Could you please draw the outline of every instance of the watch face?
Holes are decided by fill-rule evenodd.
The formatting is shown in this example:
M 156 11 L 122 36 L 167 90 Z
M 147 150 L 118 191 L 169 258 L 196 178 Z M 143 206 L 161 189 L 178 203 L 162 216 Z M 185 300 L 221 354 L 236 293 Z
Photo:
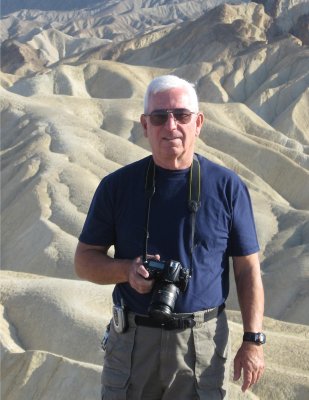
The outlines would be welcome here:
M 266 341 L 266 337 L 263 333 L 259 333 L 258 336 L 258 342 L 262 344 L 264 344 Z

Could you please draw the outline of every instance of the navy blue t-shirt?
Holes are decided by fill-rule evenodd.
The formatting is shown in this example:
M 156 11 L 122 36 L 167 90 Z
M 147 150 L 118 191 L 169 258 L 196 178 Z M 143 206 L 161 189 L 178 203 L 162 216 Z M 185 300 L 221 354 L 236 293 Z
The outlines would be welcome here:
M 193 255 L 192 276 L 185 292 L 179 294 L 174 308 L 174 312 L 192 312 L 221 305 L 227 298 L 229 290 L 229 256 L 243 256 L 255 253 L 259 250 L 250 197 L 246 186 L 235 173 L 198 155 L 198 159 L 201 167 L 201 206 L 197 212 Z M 146 173 L 150 158 L 148 157 L 113 172 L 102 180 L 95 193 L 80 238 L 81 242 L 92 245 L 107 246 L 115 245 L 115 258 L 126 259 L 133 259 L 143 254 L 147 201 L 145 190 Z M 178 260 L 185 267 L 190 268 L 190 240 L 191 228 L 188 204 L 189 179 L 190 169 L 173 171 L 155 167 L 155 193 L 151 202 L 149 225 L 148 254 L 160 254 L 162 260 Z M 116 284 L 113 294 L 114 303 L 120 304 L 120 298 L 134 312 L 146 314 L 152 294 L 139 294 L 127 283 Z

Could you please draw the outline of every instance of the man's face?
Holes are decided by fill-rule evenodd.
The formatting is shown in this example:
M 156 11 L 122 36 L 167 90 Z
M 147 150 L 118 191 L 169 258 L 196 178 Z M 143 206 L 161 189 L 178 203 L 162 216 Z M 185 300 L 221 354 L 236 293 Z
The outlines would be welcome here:
M 144 129 L 144 134 L 149 140 L 153 155 L 154 160 L 156 164 L 164 168 L 171 169 L 182 169 L 191 166 L 194 149 L 194 145 L 196 138 L 199 134 L 203 123 L 203 115 L 199 113 L 191 115 L 191 119 L 189 123 L 183 124 L 176 120 L 173 115 L 169 112 L 167 121 L 163 125 L 156 126 L 152 124 L 149 116 L 141 115 L 141 122 Z M 192 111 L 192 106 L 187 91 L 181 88 L 174 88 L 151 96 L 149 100 L 149 106 L 147 114 L 149 114 L 155 110 L 170 109 L 186 109 Z

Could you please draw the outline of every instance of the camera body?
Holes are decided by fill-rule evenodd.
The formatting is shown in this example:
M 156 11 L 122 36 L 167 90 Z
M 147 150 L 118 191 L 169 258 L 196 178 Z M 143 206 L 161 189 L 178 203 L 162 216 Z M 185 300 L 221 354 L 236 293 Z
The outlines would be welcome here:
M 155 279 L 155 284 L 151 301 L 148 312 L 151 317 L 163 322 L 169 320 L 172 316 L 172 315 L 177 297 L 180 291 L 185 293 L 190 277 L 188 269 L 183 267 L 180 262 L 172 260 L 166 261 L 161 261 L 153 259 L 146 259 L 143 264 L 145 268 L 149 273 L 149 279 Z

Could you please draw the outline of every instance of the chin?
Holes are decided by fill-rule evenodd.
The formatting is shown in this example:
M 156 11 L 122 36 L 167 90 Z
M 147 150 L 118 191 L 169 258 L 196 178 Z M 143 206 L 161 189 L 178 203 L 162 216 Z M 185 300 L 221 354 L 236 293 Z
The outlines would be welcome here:
M 185 152 L 183 148 L 184 147 L 181 147 L 176 145 L 174 146 L 170 146 L 163 149 L 162 148 L 162 153 L 171 154 L 180 155 L 184 153 Z

